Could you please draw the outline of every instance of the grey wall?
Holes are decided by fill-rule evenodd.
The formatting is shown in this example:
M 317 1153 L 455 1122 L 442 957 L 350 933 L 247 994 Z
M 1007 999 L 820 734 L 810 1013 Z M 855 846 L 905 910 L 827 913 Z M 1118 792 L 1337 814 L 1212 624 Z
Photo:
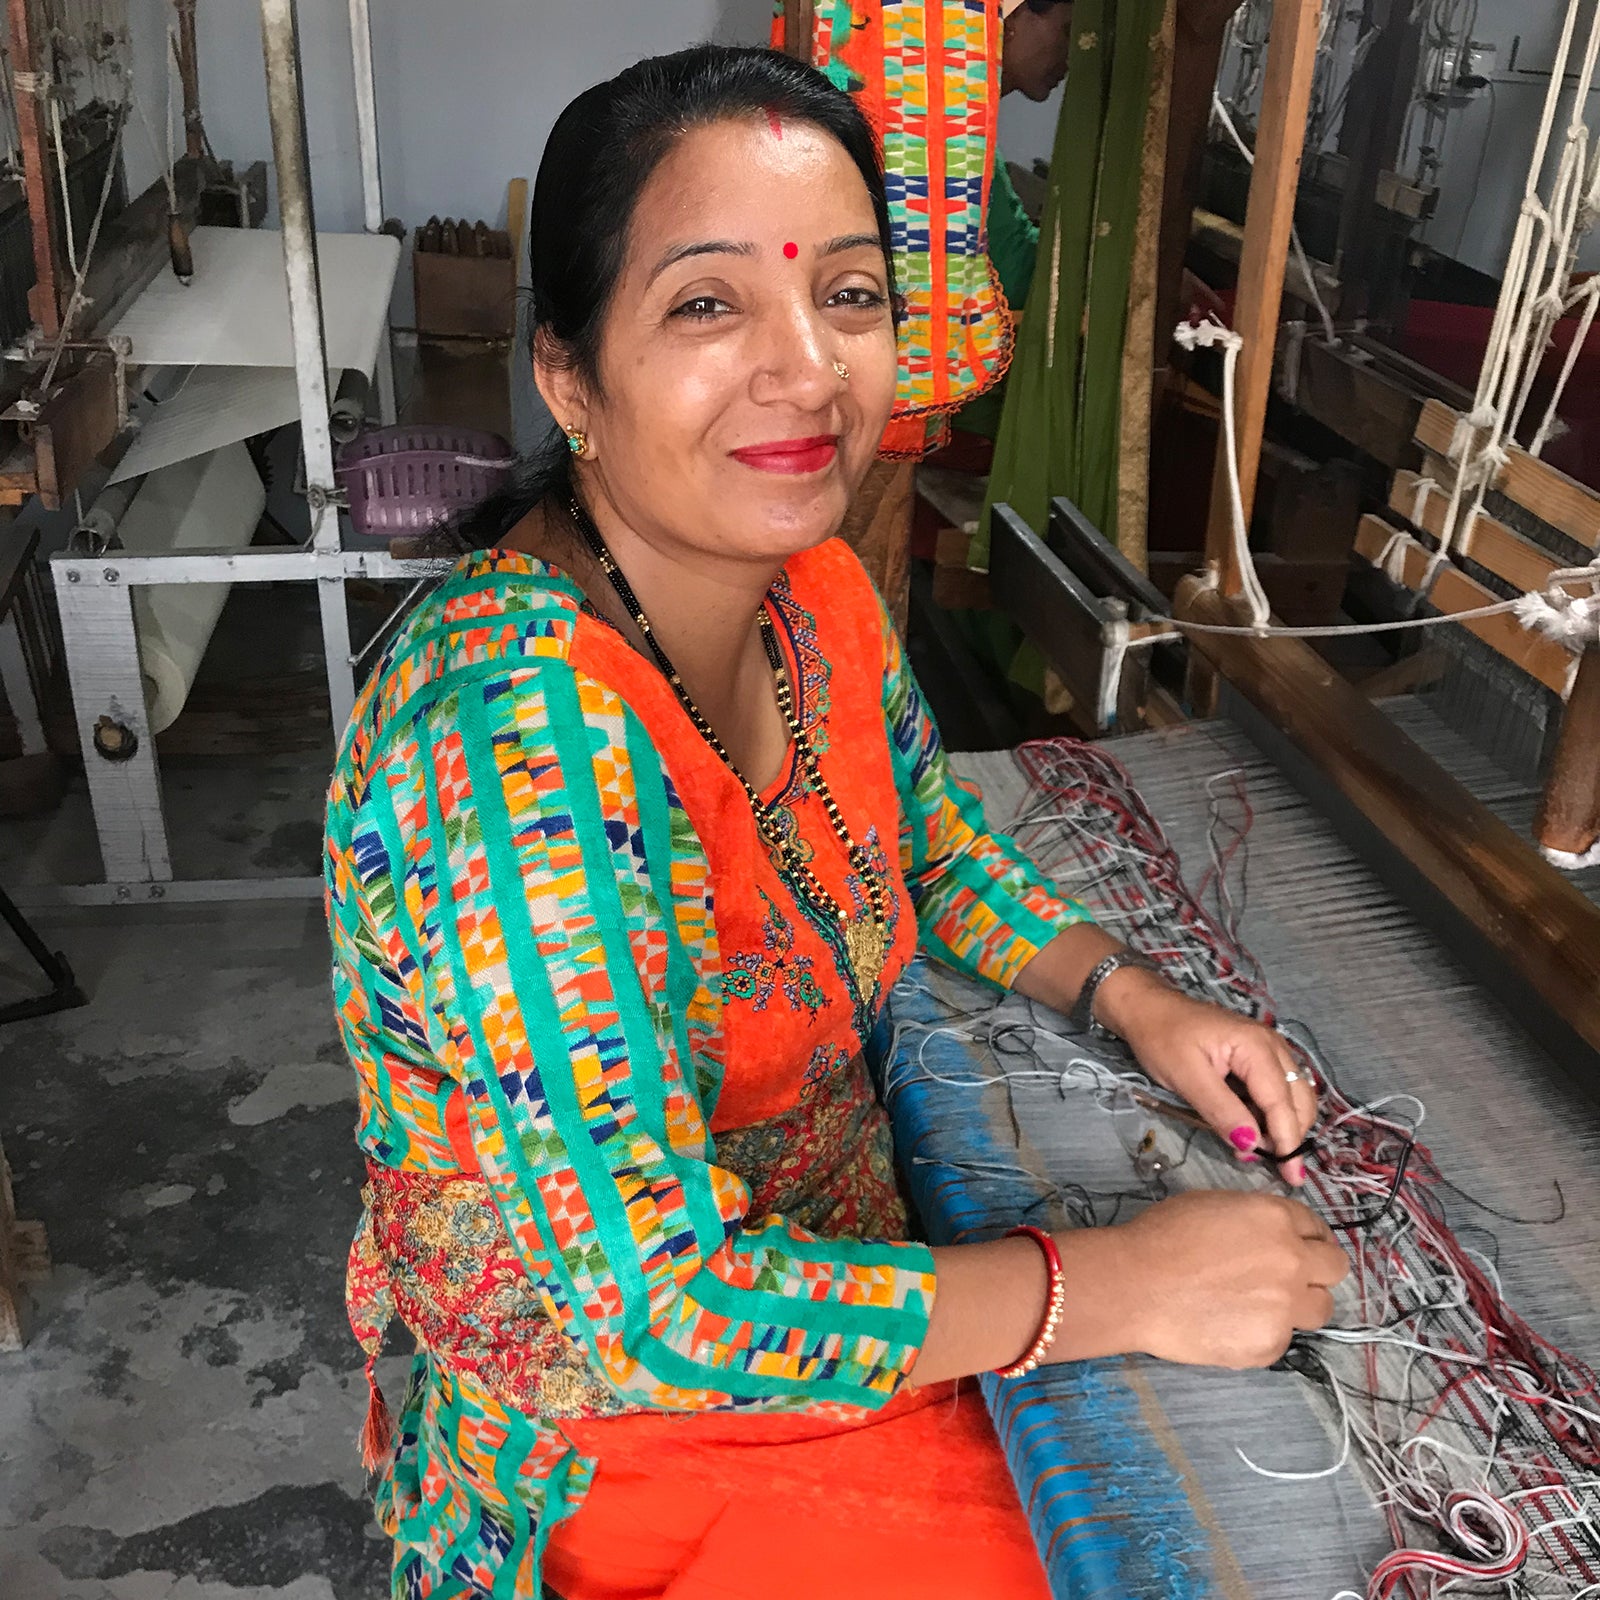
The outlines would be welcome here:
M 503 219 L 507 181 L 534 173 L 553 116 L 580 88 L 643 56 L 709 37 L 753 43 L 766 37 L 772 0 L 373 0 L 373 26 L 386 209 L 412 227 L 432 214 Z M 1509 69 L 1516 38 L 1520 68 L 1548 66 L 1565 0 L 1481 0 L 1475 38 L 1499 47 L 1495 91 L 1453 114 L 1447 130 L 1439 209 L 1425 236 L 1432 245 L 1496 276 L 1504 266 L 1547 76 Z M 345 0 L 300 0 L 302 50 L 319 226 L 329 231 L 360 228 L 361 213 Z M 211 140 L 220 154 L 244 160 L 270 156 L 257 7 L 248 0 L 207 0 L 199 9 L 203 98 Z M 129 0 L 139 91 L 159 134 L 165 98 L 160 37 L 169 12 L 166 0 Z M 1025 163 L 1051 152 L 1060 92 L 1041 106 L 1011 95 L 1001 105 L 1001 144 L 1006 155 Z M 135 190 L 156 175 L 155 160 L 140 125 L 128 134 L 127 158 Z M 1600 235 L 1590 235 L 1582 265 L 1600 269 Z M 402 272 L 396 320 L 407 320 L 408 275 Z
M 1535 134 L 1549 82 L 1548 70 L 1566 11 L 1566 0 L 1481 0 L 1473 38 L 1498 48 L 1492 98 L 1485 93 L 1451 116 L 1443 146 L 1445 161 L 1438 209 L 1424 237 L 1434 247 L 1498 278 L 1503 272 L 1521 204 Z M 1547 172 L 1558 157 L 1572 103 L 1572 90 L 1563 95 Z M 1591 233 L 1580 255 L 1580 267 L 1600 270 L 1600 234 Z M 1600 130 L 1600 98 L 1592 94 L 1586 108 L 1591 129 Z M 1586 30 L 1593 11 L 1593 0 L 1580 10 L 1579 29 Z M 1509 71 L 1513 46 L 1517 41 L 1517 70 Z
M 579 90 L 642 57 L 711 37 L 753 43 L 765 37 L 771 0 L 372 0 L 372 25 L 386 210 L 412 227 L 432 214 L 503 220 L 507 182 L 515 176 L 533 177 L 553 117 Z M 299 0 L 300 30 L 318 225 L 326 231 L 359 230 L 362 220 L 345 0 Z M 247 0 L 209 0 L 200 7 L 202 94 L 211 141 L 220 155 L 244 160 L 271 157 L 257 8 Z

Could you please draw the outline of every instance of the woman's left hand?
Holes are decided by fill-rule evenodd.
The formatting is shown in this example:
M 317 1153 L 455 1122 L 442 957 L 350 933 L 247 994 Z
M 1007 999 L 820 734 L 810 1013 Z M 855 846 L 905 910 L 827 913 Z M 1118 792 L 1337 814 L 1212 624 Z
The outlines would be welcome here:
M 1099 1015 L 1131 1048 L 1144 1071 L 1159 1084 L 1183 1097 L 1244 1160 L 1255 1160 L 1257 1149 L 1285 1152 L 1298 1148 L 1317 1119 L 1316 1091 L 1283 1038 L 1269 1028 L 1215 1005 L 1191 999 L 1153 975 L 1136 969 L 1122 969 L 1105 982 L 1096 1008 Z M 1286 1161 L 1279 1170 L 1286 1181 L 1298 1185 L 1305 1179 L 1302 1160 Z

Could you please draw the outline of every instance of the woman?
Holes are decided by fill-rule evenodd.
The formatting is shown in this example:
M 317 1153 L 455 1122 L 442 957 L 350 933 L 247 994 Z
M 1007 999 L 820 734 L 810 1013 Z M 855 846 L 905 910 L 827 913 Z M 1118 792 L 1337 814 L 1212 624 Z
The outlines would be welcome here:
M 536 378 L 566 438 L 467 529 L 469 553 L 400 630 L 357 708 L 330 792 L 327 869 L 339 1017 L 360 1081 L 367 1210 L 351 1257 L 351 1316 L 370 1356 L 397 1310 L 422 1347 L 393 1430 L 374 1387 L 367 1437 L 399 1595 L 631 1596 L 1045 1594 L 1022 1515 L 966 1374 L 1127 1351 L 1230 1366 L 1266 1363 L 1326 1315 L 1345 1258 L 1307 1209 L 1270 1195 L 1184 1195 L 1124 1226 L 931 1250 L 914 1241 L 861 1053 L 889 989 L 919 944 L 955 966 L 1104 1024 L 1250 1158 L 1299 1145 L 1315 1103 L 1274 1034 L 1178 995 L 1039 879 L 954 781 L 893 632 L 857 561 L 833 538 L 891 407 L 896 361 L 884 188 L 869 133 L 849 100 L 782 55 L 708 47 L 640 65 L 579 97 L 555 125 L 539 174 L 532 220 Z

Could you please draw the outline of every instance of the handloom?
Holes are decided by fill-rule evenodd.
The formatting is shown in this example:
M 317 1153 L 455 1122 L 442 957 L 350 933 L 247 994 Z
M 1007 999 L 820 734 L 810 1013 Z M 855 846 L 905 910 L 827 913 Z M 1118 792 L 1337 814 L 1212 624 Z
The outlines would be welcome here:
M 1459 1172 L 1490 1207 L 1552 1222 L 1544 1230 L 1496 1220 L 1447 1182 L 1417 1139 L 1429 1035 L 1467 1103 L 1502 1087 L 1508 1140 L 1546 1115 L 1516 1098 L 1516 1036 L 1439 956 L 1226 724 L 1121 742 L 1181 817 L 1210 818 L 1206 911 L 1124 770 L 1091 746 L 1027 747 L 1018 760 L 1032 781 L 1017 805 L 1010 757 L 994 758 L 983 771 L 994 819 L 1020 814 L 1019 838 L 1062 885 L 1194 991 L 1257 1014 L 1273 1015 L 1266 978 L 1303 943 L 1328 949 L 1294 1003 L 1318 1028 L 1280 1022 L 1319 1071 L 1324 1116 L 1307 1195 L 1348 1241 L 1356 1269 L 1340 1293 L 1334 1332 L 1296 1342 L 1285 1373 L 1240 1375 L 1142 1362 L 1091 1363 L 984 1388 L 1057 1595 L 1431 1596 L 1448 1583 L 1526 1596 L 1600 1594 L 1599 1462 L 1592 1374 L 1520 1322 L 1505 1300 L 1528 1297 L 1529 1236 L 1565 1240 L 1537 1297 L 1559 1308 L 1578 1220 L 1534 1168 L 1510 1203 L 1494 1174 Z M 885 1087 L 910 1185 L 935 1238 L 976 1238 L 1020 1217 L 1053 1225 L 1112 1221 L 1168 1189 L 1272 1182 L 1237 1166 L 1216 1140 L 1164 1112 L 1115 1047 L 1063 1033 L 1063 1020 L 921 968 L 901 986 Z M 1270 941 L 1265 975 L 1237 935 L 1250 928 L 1244 844 L 1252 804 L 1277 842 L 1272 878 L 1280 902 L 1257 920 Z M 1413 1044 L 1404 1071 L 1373 1055 L 1362 996 L 1375 1008 L 1406 1000 L 1390 1048 Z M 1504 1083 L 1473 1085 L 1473 1039 Z M 1519 1247 L 1498 1263 L 1486 1220 Z M 1586 1313 L 1569 1324 L 1593 1327 L 1593 1284 Z

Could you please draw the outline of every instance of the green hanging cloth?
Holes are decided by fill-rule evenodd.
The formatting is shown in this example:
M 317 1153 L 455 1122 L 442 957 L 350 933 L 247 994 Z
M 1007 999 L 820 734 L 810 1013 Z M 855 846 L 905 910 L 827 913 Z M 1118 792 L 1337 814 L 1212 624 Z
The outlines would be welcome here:
M 1066 495 L 1112 540 L 1116 533 L 1122 358 L 1137 227 L 1147 105 L 1159 50 L 1165 0 L 1076 0 L 1072 51 L 1055 141 L 1033 286 L 1012 363 L 985 508 L 970 553 L 972 567 L 988 568 L 990 512 L 995 504 L 1009 504 L 1036 530 L 1044 531 L 1051 498 Z

